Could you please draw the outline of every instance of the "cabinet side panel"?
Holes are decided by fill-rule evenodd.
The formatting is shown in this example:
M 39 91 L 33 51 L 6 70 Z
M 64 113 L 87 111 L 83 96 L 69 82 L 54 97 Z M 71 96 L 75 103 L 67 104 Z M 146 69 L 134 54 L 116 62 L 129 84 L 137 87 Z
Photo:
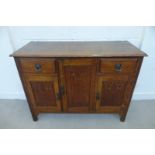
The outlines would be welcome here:
M 30 98 L 28 94 L 28 91 L 27 86 L 24 79 L 24 76 L 21 69 L 20 58 L 14 57 L 14 58 L 18 71 L 22 84 L 26 97 L 30 110 L 33 118 L 34 120 L 37 116 L 37 113 L 33 108 Z
M 141 66 L 143 61 L 143 57 L 139 57 L 141 58 L 137 58 L 137 64 L 135 74 L 134 72 L 133 76 L 130 77 L 129 84 L 127 86 L 127 90 L 125 94 L 124 95 L 124 100 L 120 113 L 121 119 L 120 117 L 121 121 L 124 121 L 126 117 L 126 115 L 128 111 L 129 106 L 131 101 L 135 86 L 137 81 Z

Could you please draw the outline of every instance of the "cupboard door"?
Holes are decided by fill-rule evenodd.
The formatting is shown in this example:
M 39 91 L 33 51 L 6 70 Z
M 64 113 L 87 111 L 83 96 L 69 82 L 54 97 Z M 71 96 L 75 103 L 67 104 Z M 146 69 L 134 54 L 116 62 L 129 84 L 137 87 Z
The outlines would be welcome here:
M 97 78 L 97 82 L 96 99 L 96 110 L 99 112 L 119 112 L 122 105 L 123 105 L 124 99 L 124 94 L 125 94 L 127 90 L 127 86 L 129 85 L 128 80 L 128 76 L 121 76 L 105 75 L 103 76 L 98 76 Z
M 92 104 L 94 100 L 93 100 L 95 93 L 95 84 L 94 79 L 95 81 L 95 76 L 96 66 L 93 64 L 96 62 L 91 59 L 84 59 L 80 58 L 82 59 L 71 59 L 63 60 L 62 67 L 62 75 L 65 77 L 62 77 L 62 84 L 63 82 L 65 92 L 63 98 L 64 103 L 63 104 L 65 113 L 66 112 L 89 112 L 93 110 Z
M 27 86 L 27 87 L 31 102 L 33 105 L 34 109 L 38 111 L 39 112 L 60 112 L 61 110 L 61 105 L 58 82 L 57 76 L 47 75 L 32 75 L 30 74 L 26 75 L 25 73 L 25 79 Z

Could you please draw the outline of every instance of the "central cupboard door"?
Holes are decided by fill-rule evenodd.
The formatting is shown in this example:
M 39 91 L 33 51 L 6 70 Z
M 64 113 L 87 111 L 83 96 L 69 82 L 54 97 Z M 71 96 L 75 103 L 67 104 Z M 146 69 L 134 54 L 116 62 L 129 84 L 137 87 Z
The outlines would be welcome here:
M 89 112 L 93 111 L 93 105 L 95 93 L 95 76 L 96 68 L 95 61 L 91 59 L 87 58 L 83 59 L 83 58 L 78 59 L 74 58 L 69 58 L 71 59 L 66 59 L 62 61 L 61 73 L 61 80 L 62 82 L 64 95 L 63 96 L 63 107 L 65 112 Z

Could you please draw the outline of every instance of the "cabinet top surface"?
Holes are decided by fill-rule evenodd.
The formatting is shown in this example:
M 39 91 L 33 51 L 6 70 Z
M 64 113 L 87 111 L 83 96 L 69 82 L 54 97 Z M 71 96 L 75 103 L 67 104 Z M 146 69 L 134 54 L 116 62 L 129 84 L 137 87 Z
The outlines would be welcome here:
M 31 42 L 27 44 L 12 54 L 11 55 L 11 56 L 16 57 L 140 57 L 147 56 L 147 54 L 143 52 L 133 45 L 127 41 L 83 41 L 85 42 L 79 41 L 67 41 L 63 42 Z

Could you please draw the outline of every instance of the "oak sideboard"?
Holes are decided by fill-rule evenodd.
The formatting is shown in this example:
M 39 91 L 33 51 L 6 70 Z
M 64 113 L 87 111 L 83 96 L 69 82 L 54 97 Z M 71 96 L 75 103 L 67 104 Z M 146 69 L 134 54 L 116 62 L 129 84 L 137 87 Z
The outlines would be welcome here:
M 72 41 L 66 42 L 31 42 L 26 45 L 12 54 L 10 55 L 14 57 L 23 86 L 32 116 L 34 121 L 38 120 L 39 113 L 111 113 L 116 113 L 120 115 L 120 120 L 124 122 L 128 110 L 134 89 L 143 59 L 146 54 L 127 41 L 90 41 L 86 42 Z

